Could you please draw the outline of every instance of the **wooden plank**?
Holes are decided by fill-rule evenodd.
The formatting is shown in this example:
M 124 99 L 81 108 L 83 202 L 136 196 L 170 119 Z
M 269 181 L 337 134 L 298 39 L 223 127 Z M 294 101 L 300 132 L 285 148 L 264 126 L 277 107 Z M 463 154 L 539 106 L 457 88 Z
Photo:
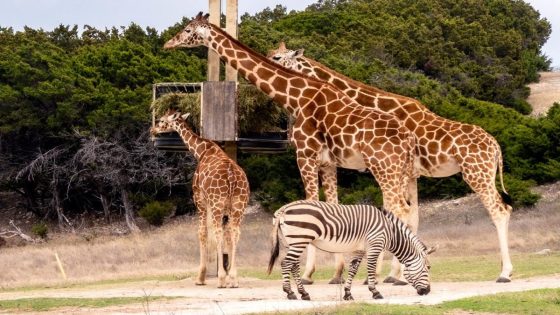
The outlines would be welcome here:
M 237 137 L 237 117 L 236 94 L 236 82 L 230 81 L 211 81 L 204 82 L 202 91 L 201 118 L 201 136 L 207 139 L 217 141 L 235 141 Z

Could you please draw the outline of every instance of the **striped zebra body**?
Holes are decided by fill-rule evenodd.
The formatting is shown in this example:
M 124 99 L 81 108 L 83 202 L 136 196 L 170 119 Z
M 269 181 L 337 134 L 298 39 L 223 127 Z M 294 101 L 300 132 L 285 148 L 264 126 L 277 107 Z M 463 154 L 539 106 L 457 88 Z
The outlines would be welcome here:
M 405 266 L 404 276 L 417 290 L 418 294 L 423 295 L 428 293 L 430 289 L 428 272 L 429 266 L 427 259 L 428 249 L 406 225 L 392 214 L 367 205 L 348 205 L 330 204 L 318 201 L 305 200 L 291 203 L 280 208 L 275 214 L 273 234 L 273 247 L 268 271 L 270 272 L 279 254 L 279 234 L 281 233 L 288 248 L 285 258 L 281 261 L 284 292 L 288 294 L 289 299 L 297 298 L 291 289 L 289 276 L 290 272 L 303 299 L 309 299 L 309 294 L 304 290 L 299 273 L 299 258 L 308 245 L 312 244 L 318 248 L 329 252 L 338 253 L 353 252 L 345 287 L 345 294 L 344 299 L 353 299 L 350 292 L 352 282 L 363 256 L 367 255 L 368 284 L 374 298 L 383 298 L 375 288 L 376 281 L 375 274 L 378 255 L 384 250 L 392 252 Z

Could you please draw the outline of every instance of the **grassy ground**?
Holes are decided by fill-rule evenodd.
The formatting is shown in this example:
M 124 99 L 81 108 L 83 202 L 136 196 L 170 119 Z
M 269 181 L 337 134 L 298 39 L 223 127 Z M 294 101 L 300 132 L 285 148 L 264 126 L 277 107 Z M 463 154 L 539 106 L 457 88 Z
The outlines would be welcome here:
M 0 310 L 25 311 L 47 311 L 55 309 L 74 307 L 77 308 L 103 308 L 113 306 L 130 304 L 135 303 L 144 303 L 147 309 L 152 301 L 172 298 L 164 297 L 151 296 L 149 297 L 127 297 L 105 298 L 32 298 L 28 299 L 6 300 L 0 301 Z
M 0 248 L 0 291 L 24 287 L 28 288 L 62 286 L 77 284 L 122 281 L 149 279 L 168 280 L 183 279 L 196 273 L 198 266 L 198 242 L 196 232 L 197 221 L 195 217 L 181 217 L 160 228 L 144 231 L 136 235 L 115 236 L 85 231 L 74 234 L 54 235 L 47 243 L 17 247 Z M 433 281 L 446 281 L 493 280 L 498 276 L 500 266 L 498 245 L 495 230 L 478 200 L 470 201 L 466 199 L 431 208 L 423 206 L 419 235 L 426 244 L 439 244 L 441 248 L 431 257 Z M 513 214 L 510 224 L 510 241 L 515 278 L 559 272 L 553 265 L 559 265 L 560 235 L 557 228 L 560 224 L 559 198 L 547 202 L 534 209 L 520 210 Z M 270 247 L 270 214 L 253 214 L 247 216 L 243 224 L 237 260 L 241 275 L 260 278 L 267 278 L 264 274 L 268 262 Z M 321 280 L 331 277 L 333 259 L 331 254 L 319 253 L 317 260 L 318 265 L 316 277 Z M 59 255 L 68 279 L 63 279 L 56 263 L 55 252 Z M 553 254 L 549 256 L 539 256 L 531 254 L 548 247 Z M 461 221 L 467 213 L 470 217 L 467 223 Z
M 509 314 L 532 315 L 549 315 L 560 314 L 560 289 L 543 289 L 530 291 L 498 294 L 480 297 L 462 299 L 433 306 L 420 306 L 386 305 L 358 303 L 354 304 L 338 306 L 334 308 L 314 309 L 312 311 L 298 312 L 298 314 L 366 314 L 389 315 L 407 315 L 411 314 L 420 315 L 459 314 Z
M 431 280 L 435 282 L 474 281 L 494 280 L 500 272 L 500 259 L 494 255 L 484 255 L 481 256 L 449 257 L 445 256 L 430 258 L 432 267 L 430 271 Z M 512 260 L 515 267 L 513 274 L 514 279 L 526 278 L 560 273 L 560 252 L 547 255 L 523 254 L 516 254 L 512 256 Z M 271 275 L 266 275 L 265 270 L 255 269 L 243 269 L 239 272 L 242 276 L 259 278 L 260 279 L 281 279 L 280 269 L 277 266 Z M 334 271 L 333 266 L 327 265 L 319 267 L 314 275 L 314 279 L 321 280 L 330 279 Z M 366 271 L 364 266 L 361 266 L 356 278 L 359 279 L 365 279 Z M 383 265 L 382 275 L 388 274 L 390 266 L 388 260 Z

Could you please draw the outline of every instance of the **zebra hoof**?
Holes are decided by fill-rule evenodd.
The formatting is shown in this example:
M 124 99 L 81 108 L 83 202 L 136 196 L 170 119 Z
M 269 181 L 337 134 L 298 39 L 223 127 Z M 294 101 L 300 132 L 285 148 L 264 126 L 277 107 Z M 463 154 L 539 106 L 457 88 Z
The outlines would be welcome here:
M 364 285 L 368 285 L 368 279 L 366 278 L 363 282 L 362 284 Z
M 297 296 L 292 292 L 293 293 L 288 293 L 287 297 L 288 297 L 289 300 L 297 300 Z
M 398 280 L 394 282 L 393 285 L 396 286 L 404 286 L 408 284 L 406 281 L 405 281 Z
M 306 285 L 310 285 L 314 283 L 314 280 L 310 279 L 308 279 L 302 278 L 301 280 L 302 284 Z
M 511 279 L 503 277 L 499 277 L 496 281 L 498 283 L 507 283 L 511 282 Z
M 310 300 L 310 295 L 307 293 L 305 293 L 301 295 L 301 299 L 304 300 Z
M 374 298 L 372 299 L 383 299 L 383 296 L 378 292 L 374 292 L 372 297 Z
M 349 293 L 346 293 L 343 298 L 343 299 L 348 301 L 353 300 L 354 300 L 353 296 Z
M 329 284 L 340 284 L 344 283 L 344 279 L 341 277 L 334 277 L 336 278 L 332 278 L 328 283 Z
M 400 281 L 396 278 L 391 276 L 388 276 L 388 277 L 384 279 L 383 283 L 394 283 L 398 281 Z

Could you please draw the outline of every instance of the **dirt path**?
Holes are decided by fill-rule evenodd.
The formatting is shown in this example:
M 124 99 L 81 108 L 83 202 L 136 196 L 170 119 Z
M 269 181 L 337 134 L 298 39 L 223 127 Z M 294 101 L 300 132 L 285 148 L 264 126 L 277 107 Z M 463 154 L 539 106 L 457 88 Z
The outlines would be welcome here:
M 540 72 L 540 82 L 534 83 L 528 85 L 531 91 L 530 95 L 527 100 L 532 105 L 533 109 L 532 116 L 545 115 L 548 110 L 553 104 L 555 102 L 560 102 L 560 72 Z
M 289 311 L 339 305 L 344 303 L 341 298 L 343 291 L 341 286 L 329 285 L 322 282 L 306 287 L 313 301 L 287 301 L 279 281 L 267 281 L 245 278 L 240 281 L 240 289 L 216 289 L 216 279 L 210 279 L 207 286 L 196 286 L 191 278 L 182 281 L 162 282 L 150 281 L 115 285 L 93 286 L 81 289 L 53 289 L 0 293 L 0 300 L 11 299 L 47 297 L 68 298 L 133 297 L 145 297 L 148 301 L 150 296 L 160 296 L 177 297 L 170 300 L 151 301 L 147 303 L 118 306 L 101 309 L 69 308 L 56 310 L 56 314 L 93 314 L 97 313 L 110 314 L 239 314 L 253 312 Z M 418 296 L 411 286 L 398 287 L 382 283 L 377 288 L 386 298 L 378 301 L 373 301 L 366 285 L 357 284 L 353 288 L 354 300 L 372 303 L 403 304 L 419 304 L 430 305 L 462 298 L 504 292 L 512 292 L 543 288 L 560 288 L 560 275 L 515 280 L 507 285 L 491 281 L 477 282 L 441 282 L 432 284 L 432 292 L 426 296 Z

